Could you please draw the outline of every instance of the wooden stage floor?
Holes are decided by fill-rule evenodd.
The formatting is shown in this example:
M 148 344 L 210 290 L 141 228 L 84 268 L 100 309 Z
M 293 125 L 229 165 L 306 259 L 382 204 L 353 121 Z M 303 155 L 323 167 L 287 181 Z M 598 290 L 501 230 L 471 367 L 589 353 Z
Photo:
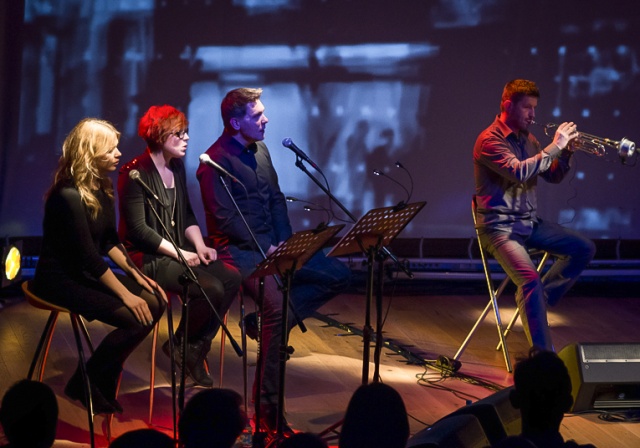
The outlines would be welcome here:
M 295 430 L 319 432 L 341 419 L 351 394 L 362 383 L 362 338 L 318 319 L 306 320 L 307 334 L 294 329 L 289 342 L 296 349 L 287 365 L 286 402 L 287 419 Z M 507 372 L 500 352 L 495 351 L 497 336 L 492 318 L 487 318 L 461 358 L 462 366 L 459 372 L 472 381 L 445 377 L 436 369 L 408 363 L 406 358 L 390 350 L 383 350 L 380 365 L 381 380 L 396 388 L 404 399 L 410 418 L 411 434 L 415 433 L 466 404 L 491 395 L 495 389 L 512 385 L 512 375 Z M 408 289 L 401 287 L 385 291 L 384 302 L 385 313 L 384 338 L 418 359 L 432 361 L 440 355 L 453 356 L 487 301 L 481 282 L 461 288 L 441 283 L 436 286 L 423 282 Z M 640 293 L 637 282 L 614 287 L 578 283 L 574 290 L 549 314 L 556 350 L 575 342 L 640 342 Z M 24 378 L 48 314 L 33 308 L 21 299 L 9 299 L 0 311 L 0 394 L 16 381 Z M 67 317 L 61 316 L 54 336 L 44 381 L 52 387 L 58 396 L 60 411 L 58 438 L 83 443 L 89 441 L 85 410 L 62 394 L 64 386 L 75 366 L 77 359 L 71 327 Z M 130 430 L 148 426 L 148 397 L 151 337 L 150 336 L 126 362 L 119 399 L 126 411 L 113 419 L 112 434 L 116 436 Z M 562 427 L 563 436 L 581 443 L 592 443 L 601 448 L 640 446 L 640 424 L 630 422 L 607 422 L 592 414 L 566 415 Z M 347 294 L 340 295 L 319 311 L 329 319 L 361 330 L 364 322 L 366 294 L 357 288 Z M 159 350 L 157 359 L 156 396 L 152 426 L 170 432 L 171 412 L 169 361 Z M 223 386 L 243 392 L 242 361 L 227 343 L 224 358 Z M 527 353 L 528 346 L 521 327 L 518 323 L 507 341 L 513 360 Z M 219 382 L 219 335 L 208 358 L 215 383 Z M 108 326 L 95 322 L 88 325 L 94 344 L 108 332 Z M 250 391 L 255 369 L 256 343 L 249 340 L 248 350 Z M 229 328 L 234 337 L 239 337 L 238 308 L 235 304 L 229 316 Z M 507 294 L 501 300 L 504 319 L 508 320 L 514 311 L 512 295 Z M 99 446 L 107 446 L 102 417 L 96 417 Z M 166 340 L 166 319 L 162 320 L 159 344 Z M 189 388 L 187 398 L 198 389 Z M 247 311 L 253 310 L 253 303 L 249 301 Z

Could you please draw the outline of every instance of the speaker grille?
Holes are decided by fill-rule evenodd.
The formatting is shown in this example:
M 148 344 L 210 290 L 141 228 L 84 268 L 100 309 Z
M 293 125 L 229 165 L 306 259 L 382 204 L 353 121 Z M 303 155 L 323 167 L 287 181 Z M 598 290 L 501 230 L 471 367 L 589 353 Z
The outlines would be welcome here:
M 640 344 L 583 344 L 580 346 L 581 352 L 581 357 L 583 362 L 597 363 L 618 362 L 640 362 Z

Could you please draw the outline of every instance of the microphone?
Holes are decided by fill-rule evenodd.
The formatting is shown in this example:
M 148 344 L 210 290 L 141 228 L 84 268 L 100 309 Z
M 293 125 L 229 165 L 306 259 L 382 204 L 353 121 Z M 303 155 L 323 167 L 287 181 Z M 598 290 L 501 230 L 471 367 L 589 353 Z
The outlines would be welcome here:
M 373 172 L 374 175 L 388 178 L 390 180 L 398 185 L 404 190 L 407 195 L 407 200 L 403 201 L 396 205 L 396 211 L 403 209 L 410 200 L 411 194 L 407 188 L 401 183 L 399 181 L 378 169 L 374 169 Z
M 147 194 L 151 196 L 160 204 L 165 208 L 168 206 L 157 196 L 157 194 L 141 179 L 139 171 L 134 169 L 129 172 L 129 178 L 137 183 L 143 188 Z
M 199 162 L 205 164 L 213 168 L 222 176 L 231 178 L 235 182 L 240 183 L 244 188 L 244 184 L 237 179 L 236 177 L 231 174 L 224 168 L 220 165 L 212 160 L 208 154 L 204 153 L 199 156 Z
M 298 147 L 293 142 L 291 138 L 288 137 L 283 139 L 282 145 L 292 150 L 297 156 L 311 165 L 315 169 L 318 171 L 321 171 L 317 165 Z
M 307 212 L 316 211 L 324 211 L 327 215 L 327 224 L 333 220 L 333 216 L 332 211 L 322 206 L 312 202 L 300 199 L 296 197 L 290 196 L 286 196 L 285 199 L 288 202 L 301 202 L 310 205 L 304 205 L 303 210 Z M 323 224 L 325 223 L 320 223 Z

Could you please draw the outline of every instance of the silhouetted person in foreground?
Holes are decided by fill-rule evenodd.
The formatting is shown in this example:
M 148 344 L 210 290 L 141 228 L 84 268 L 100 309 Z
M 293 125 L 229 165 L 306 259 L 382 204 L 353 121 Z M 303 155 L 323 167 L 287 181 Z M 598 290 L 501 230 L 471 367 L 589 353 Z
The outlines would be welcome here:
M 315 434 L 311 433 L 299 432 L 284 440 L 279 446 L 281 448 L 327 448 L 328 446 L 326 442 L 319 436 Z
M 522 423 L 522 432 L 520 437 L 532 442 L 538 448 L 574 447 L 595 448 L 592 444 L 580 445 L 573 441 L 564 441 L 560 431 L 560 425 L 565 413 L 569 411 L 573 403 L 571 382 L 567 368 L 561 359 L 553 352 L 532 348 L 528 357 L 517 364 L 514 373 L 514 387 L 510 395 L 510 400 L 513 406 L 521 411 Z M 530 446 L 524 441 L 522 445 L 506 444 L 515 442 L 518 438 L 508 438 L 498 446 Z
M 109 448 L 175 448 L 175 441 L 169 436 L 161 432 L 151 428 L 143 428 L 126 432 L 113 441 L 109 446 Z
M 373 383 L 368 385 L 362 385 L 354 393 L 348 405 L 344 420 L 339 442 L 339 448 L 404 448 L 409 436 L 409 427 L 407 415 L 403 400 L 396 390 L 389 386 L 382 383 Z
M 17 448 L 48 448 L 52 446 L 55 440 L 58 415 L 58 406 L 56 396 L 49 386 L 40 382 L 25 379 L 14 384 L 4 395 L 0 410 L 0 421 L 9 444 L 4 447 Z
M 244 429 L 247 421 L 246 413 L 241 409 L 242 397 L 235 391 L 228 389 L 208 389 L 197 393 L 187 403 L 182 413 L 179 425 L 180 442 L 184 448 L 231 448 Z

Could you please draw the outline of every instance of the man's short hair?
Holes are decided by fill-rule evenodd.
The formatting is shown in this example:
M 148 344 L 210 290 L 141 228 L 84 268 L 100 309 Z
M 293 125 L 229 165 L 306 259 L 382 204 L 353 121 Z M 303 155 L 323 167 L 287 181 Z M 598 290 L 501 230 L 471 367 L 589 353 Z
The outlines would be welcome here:
M 535 82 L 523 79 L 515 79 L 508 82 L 505 86 L 502 94 L 501 105 L 501 111 L 504 111 L 504 102 L 511 100 L 514 104 L 519 102 L 523 97 L 528 96 L 539 98 L 540 94 L 539 90 Z
M 248 104 L 257 102 L 260 98 L 263 90 L 260 88 L 239 88 L 230 91 L 226 94 L 221 104 L 221 114 L 224 126 L 226 130 L 231 130 L 230 121 L 233 118 L 239 118 L 245 115 Z

